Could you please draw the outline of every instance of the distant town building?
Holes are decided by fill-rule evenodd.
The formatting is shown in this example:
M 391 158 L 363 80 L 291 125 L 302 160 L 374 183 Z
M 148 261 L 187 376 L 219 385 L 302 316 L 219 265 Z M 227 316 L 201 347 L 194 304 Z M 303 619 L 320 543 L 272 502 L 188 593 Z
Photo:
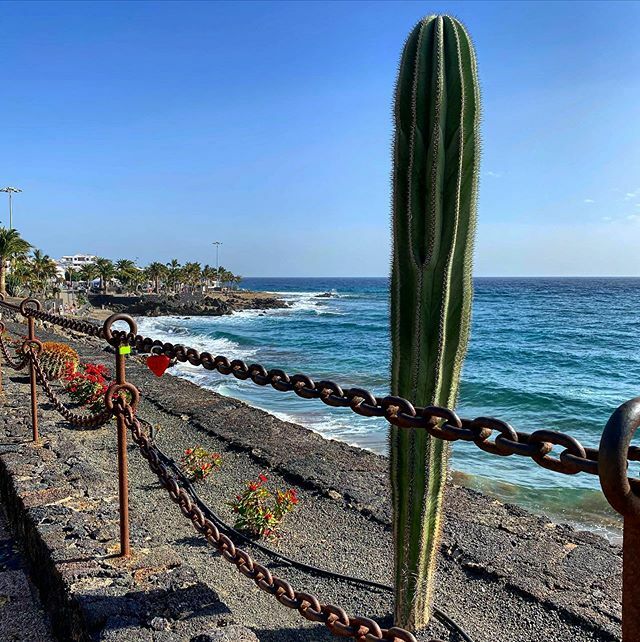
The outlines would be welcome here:
M 64 256 L 58 261 L 58 265 L 64 269 L 78 269 L 86 265 L 96 263 L 97 256 L 85 254 L 75 254 L 77 255 Z
M 85 265 L 94 264 L 98 256 L 85 254 L 72 255 L 62 256 L 60 260 L 55 261 L 58 275 L 62 280 L 65 280 L 66 272 L 70 270 L 76 271 Z

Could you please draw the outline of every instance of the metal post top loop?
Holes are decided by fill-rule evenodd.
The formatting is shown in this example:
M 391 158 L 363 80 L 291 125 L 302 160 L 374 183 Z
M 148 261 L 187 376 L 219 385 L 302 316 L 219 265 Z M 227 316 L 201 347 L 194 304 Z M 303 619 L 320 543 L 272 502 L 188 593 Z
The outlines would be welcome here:
M 34 350 L 35 354 L 38 355 L 42 352 L 43 346 L 42 342 L 40 340 L 33 338 L 35 339 L 27 339 L 22 343 L 21 350 L 23 354 L 27 354 L 30 350 Z
M 42 307 L 40 302 L 34 298 L 26 298 L 20 303 L 19 308 L 20 311 L 23 316 L 29 316 L 28 307 L 37 312 L 41 310 Z
M 601 438 L 598 459 L 598 469 L 601 485 L 606 498 L 614 509 L 625 517 L 640 519 L 640 495 L 633 490 L 627 475 L 628 462 L 627 458 L 631 439 L 640 425 L 640 396 L 619 406 L 612 415 L 606 425 Z
M 131 396 L 131 401 L 125 400 L 125 405 L 129 405 L 134 412 L 138 406 L 140 395 L 138 388 L 129 382 L 127 382 L 120 384 L 116 383 L 112 383 L 106 391 L 104 399 L 106 407 L 109 411 L 114 412 L 115 408 L 114 401 L 119 398 L 119 392 L 128 392 Z
M 123 321 L 127 323 L 129 327 L 129 333 L 135 336 L 137 333 L 137 325 L 134 319 L 130 315 L 122 313 L 117 313 L 108 317 L 103 324 L 103 333 L 105 338 L 109 343 L 113 343 L 114 339 L 112 331 L 112 325 L 117 321 Z

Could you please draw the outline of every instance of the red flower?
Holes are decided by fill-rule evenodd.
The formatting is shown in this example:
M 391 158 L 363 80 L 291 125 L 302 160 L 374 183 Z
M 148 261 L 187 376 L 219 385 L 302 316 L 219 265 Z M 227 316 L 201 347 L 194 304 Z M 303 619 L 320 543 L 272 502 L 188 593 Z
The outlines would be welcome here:
M 259 480 L 264 483 L 267 482 L 267 478 L 266 475 L 262 474 L 259 475 Z

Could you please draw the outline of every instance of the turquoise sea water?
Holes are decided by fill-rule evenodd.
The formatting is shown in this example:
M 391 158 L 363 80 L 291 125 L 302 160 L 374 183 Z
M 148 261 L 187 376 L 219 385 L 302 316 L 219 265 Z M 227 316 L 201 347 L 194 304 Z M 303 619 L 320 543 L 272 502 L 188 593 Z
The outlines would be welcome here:
M 609 415 L 621 403 L 640 394 L 640 320 L 637 313 L 640 279 L 605 278 L 519 279 L 476 279 L 472 336 L 464 371 L 458 410 L 464 417 L 493 416 L 506 420 L 518 430 L 554 429 L 571 433 L 587 446 L 596 446 Z M 140 320 L 143 334 L 280 369 L 290 373 L 303 372 L 317 380 L 330 379 L 346 387 L 365 387 L 381 395 L 388 394 L 389 350 L 387 280 L 344 278 L 247 278 L 242 285 L 247 289 L 277 292 L 291 304 L 289 309 L 265 312 L 249 311 L 225 317 L 168 317 Z M 458 481 L 553 516 L 597 528 L 614 528 L 617 521 L 600 493 L 598 478 L 584 474 L 565 476 L 542 469 L 527 458 L 492 456 L 467 443 L 454 443 L 452 464 Z M 387 424 L 384 420 L 363 418 L 343 409 L 330 408 L 318 401 L 310 401 L 186 365 L 179 365 L 180 374 L 197 383 L 302 424 L 326 436 L 386 453 Z M 317 298 L 317 293 L 334 292 L 331 298 Z

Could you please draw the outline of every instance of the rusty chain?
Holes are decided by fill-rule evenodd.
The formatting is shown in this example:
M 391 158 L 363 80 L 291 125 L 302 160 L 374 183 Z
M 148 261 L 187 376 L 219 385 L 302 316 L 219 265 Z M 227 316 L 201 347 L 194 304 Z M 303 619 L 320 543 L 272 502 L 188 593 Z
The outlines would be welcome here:
M 297 610 L 303 617 L 313 622 L 321 622 L 336 636 L 353 638 L 359 642 L 417 642 L 415 636 L 406 630 L 398 627 L 383 629 L 372 619 L 360 616 L 350 616 L 341 608 L 331 604 L 322 604 L 315 595 L 295 590 L 290 583 L 274 574 L 268 569 L 254 560 L 247 552 L 240 548 L 209 519 L 204 514 L 190 495 L 178 482 L 162 459 L 151 439 L 144 432 L 140 421 L 136 416 L 133 408 L 120 396 L 113 403 L 115 413 L 122 415 L 141 454 L 147 461 L 150 468 L 158 477 L 162 486 L 166 489 L 172 501 L 178 504 L 184 516 L 190 519 L 195 529 L 211 543 L 225 559 L 236 566 L 238 571 L 250 579 L 263 591 L 275 597 L 277 601 L 289 608 Z
M 67 329 L 73 330 L 86 335 L 101 338 L 103 337 L 103 330 L 101 326 L 88 322 L 64 317 L 25 305 L 16 306 L 1 300 L 0 305 L 8 308 L 13 312 L 45 322 Z M 26 299 L 22 304 L 33 301 L 36 301 L 32 299 Z
M 60 414 L 71 424 L 77 427 L 90 428 L 97 428 L 102 426 L 108 422 L 113 415 L 113 412 L 107 408 L 97 413 L 87 415 L 75 413 L 64 404 L 57 396 L 53 390 L 39 360 L 35 351 L 31 347 L 29 356 L 33 361 L 37 377 L 41 385 L 56 411 Z
M 168 357 L 242 380 L 250 380 L 258 386 L 270 385 L 280 392 L 293 392 L 304 399 L 318 399 L 329 406 L 348 408 L 355 413 L 367 417 L 383 417 L 390 423 L 401 428 L 426 430 L 433 437 L 449 441 L 463 441 L 472 442 L 483 451 L 500 456 L 520 455 L 529 457 L 543 468 L 565 474 L 586 473 L 598 476 L 598 450 L 584 446 L 572 436 L 557 431 L 539 430 L 532 433 L 517 431 L 508 423 L 492 417 L 461 418 L 451 409 L 435 406 L 420 408 L 403 398 L 395 396 L 378 397 L 369 391 L 361 388 L 344 389 L 335 382 L 327 380 L 316 382 L 305 374 L 289 375 L 281 369 L 267 369 L 259 364 L 248 364 L 238 359 L 230 361 L 226 356 L 214 356 L 209 353 L 123 331 L 112 330 L 108 341 L 115 346 L 126 342 L 141 353 L 163 354 Z M 628 460 L 640 462 L 640 447 L 629 447 Z M 552 457 L 550 453 L 556 445 L 564 447 L 558 457 Z M 631 484 L 640 490 L 640 480 L 633 479 Z M 491 440 L 494 431 L 498 434 Z
M 6 362 L 8 366 L 17 371 L 22 370 L 26 366 L 29 361 L 29 354 L 23 353 L 21 361 L 13 361 L 13 358 L 11 356 L 2 336 L 6 329 L 5 324 L 0 321 L 0 348 L 4 356 Z
M 41 311 L 34 311 L 33 313 L 29 312 L 28 315 L 42 321 L 50 323 L 66 329 L 70 329 L 86 335 L 100 338 L 103 336 L 101 327 L 92 323 L 69 318 L 60 317 L 53 314 Z
M 305 374 L 290 375 L 280 369 L 266 369 L 262 364 L 250 364 L 238 359 L 232 360 L 220 355 L 214 357 L 211 353 L 142 336 L 134 333 L 97 325 L 44 312 L 25 305 L 17 307 L 0 300 L 0 305 L 22 310 L 23 314 L 63 327 L 104 339 L 114 346 L 126 343 L 141 353 L 163 354 L 172 359 L 244 380 L 250 380 L 259 387 L 269 385 L 281 392 L 293 392 L 304 399 L 318 399 L 329 406 L 348 408 L 355 413 L 367 417 L 382 417 L 395 426 L 408 429 L 424 429 L 433 437 L 449 441 L 464 441 L 473 443 L 481 450 L 499 456 L 518 455 L 528 457 L 545 469 L 571 476 L 580 472 L 598 476 L 598 449 L 583 446 L 576 438 L 565 433 L 549 430 L 538 430 L 532 433 L 518 431 L 505 421 L 490 417 L 462 418 L 453 410 L 437 406 L 415 407 L 409 400 L 395 396 L 378 397 L 368 390 L 357 388 L 343 389 L 338 383 L 328 380 L 316 382 Z M 628 461 L 640 461 L 640 447 L 630 446 L 627 455 Z M 640 479 L 629 479 L 632 489 L 640 491 Z M 555 445 L 563 448 L 556 458 L 552 454 Z

